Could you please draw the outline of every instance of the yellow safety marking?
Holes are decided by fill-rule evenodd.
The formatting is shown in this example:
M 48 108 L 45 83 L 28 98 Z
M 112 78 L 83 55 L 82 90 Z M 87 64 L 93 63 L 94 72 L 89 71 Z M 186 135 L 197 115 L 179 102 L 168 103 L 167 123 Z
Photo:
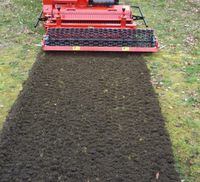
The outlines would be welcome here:
M 129 47 L 122 47 L 122 51 L 129 51 Z
M 73 45 L 72 50 L 76 51 L 80 50 L 80 46 L 74 46 Z

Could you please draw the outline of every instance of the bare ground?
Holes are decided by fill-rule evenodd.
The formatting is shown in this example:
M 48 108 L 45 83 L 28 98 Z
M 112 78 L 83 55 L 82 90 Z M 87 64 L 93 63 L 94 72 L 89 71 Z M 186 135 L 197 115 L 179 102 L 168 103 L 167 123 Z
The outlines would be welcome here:
M 41 182 L 45 181 L 90 182 L 96 181 L 131 182 L 151 182 L 155 181 L 166 182 L 176 182 L 180 181 L 178 176 L 174 168 L 174 164 L 170 140 L 164 125 L 164 120 L 161 113 L 158 100 L 150 82 L 150 76 L 144 60 L 141 55 L 133 54 L 111 53 L 40 53 L 24 86 L 16 102 L 13 106 L 4 125 L 1 135 L 0 150 L 0 181 L 32 181 Z

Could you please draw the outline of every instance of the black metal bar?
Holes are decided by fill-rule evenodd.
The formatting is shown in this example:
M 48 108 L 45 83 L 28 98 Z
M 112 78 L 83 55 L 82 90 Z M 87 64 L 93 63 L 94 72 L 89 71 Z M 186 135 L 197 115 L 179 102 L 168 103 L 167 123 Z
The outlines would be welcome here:
M 115 42 L 123 42 L 121 41 L 128 42 L 153 42 L 150 40 L 130 40 L 118 39 L 120 40 L 114 39 L 108 39 L 110 40 L 104 39 L 100 39 L 102 40 L 96 39 L 86 39 L 80 38 L 82 39 L 74 38 L 64 38 L 62 39 L 50 38 L 51 41 L 93 41 L 106 42 L 110 41 Z
M 41 16 L 42 18 L 43 11 L 41 11 L 41 12 L 34 27 L 35 28 L 38 26 L 39 22 L 40 20 L 41 22 Z
M 135 6 L 133 5 L 130 7 L 135 8 L 139 10 L 141 16 L 134 16 L 132 17 L 136 19 L 134 20 L 143 20 L 144 23 L 147 28 L 148 26 L 142 11 L 140 7 L 139 6 Z

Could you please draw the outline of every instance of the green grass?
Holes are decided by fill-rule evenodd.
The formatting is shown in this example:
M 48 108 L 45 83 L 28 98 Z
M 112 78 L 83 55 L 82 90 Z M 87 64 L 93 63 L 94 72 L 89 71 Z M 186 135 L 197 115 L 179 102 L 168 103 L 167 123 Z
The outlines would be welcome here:
M 158 95 L 160 102 L 163 114 L 166 120 L 166 127 L 170 135 L 173 147 L 173 150 L 176 162 L 176 168 L 180 175 L 182 180 L 186 182 L 200 182 L 200 117 L 200 37 L 200 26 L 199 22 L 200 16 L 200 5 L 198 0 L 178 0 L 174 1 L 156 0 L 131 0 L 133 4 L 141 6 L 150 26 L 155 29 L 162 49 L 159 53 L 153 54 L 145 54 L 148 66 L 151 72 L 151 80 Z M 28 72 L 30 69 L 40 48 L 34 45 L 39 44 L 42 36 L 42 28 L 34 29 L 33 27 L 36 19 L 41 9 L 41 5 L 39 1 L 33 0 L 29 1 L 23 0 L 5 0 L 0 8 L 0 16 L 1 20 L 0 25 L 1 38 L 0 43 L 0 124 L 1 127 L 9 110 L 21 89 L 22 82 L 27 79 Z
M 153 27 L 156 31 L 160 43 L 163 48 L 158 54 L 147 55 L 146 58 L 148 61 L 148 66 L 151 71 L 152 81 L 155 89 L 158 94 L 163 114 L 166 119 L 166 126 L 170 135 L 173 146 L 173 149 L 176 162 L 176 168 L 183 180 L 190 182 L 200 182 L 200 168 L 200 105 L 200 40 L 200 26 L 199 22 L 200 14 L 200 4 L 196 1 L 183 0 L 171 1 L 151 0 L 147 1 L 143 0 L 137 1 L 133 2 L 140 5 L 149 21 L 150 27 Z
M 0 106 L 0 128 L 9 110 L 16 98 L 18 94 L 21 89 L 21 85 L 23 81 L 27 79 L 28 72 L 30 69 L 35 59 L 36 55 L 39 50 L 40 49 L 34 45 L 40 43 L 41 35 L 37 32 L 39 31 L 34 29 L 34 24 L 36 20 L 36 17 L 40 11 L 41 4 L 34 0 L 30 1 L 20 0 L 7 0 L 4 2 L 2 2 L 2 6 L 0 6 L 0 19 L 1 17 L 0 26 L 1 37 L 0 44 Z M 41 28 L 38 29 L 41 31 Z

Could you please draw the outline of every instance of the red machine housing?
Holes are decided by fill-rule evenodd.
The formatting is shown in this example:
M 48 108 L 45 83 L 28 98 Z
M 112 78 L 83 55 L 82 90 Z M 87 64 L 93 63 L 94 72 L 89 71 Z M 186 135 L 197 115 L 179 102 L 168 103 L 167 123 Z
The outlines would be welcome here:
M 118 5 L 117 0 L 43 0 L 42 20 L 46 33 L 43 38 L 42 45 L 44 51 L 117 51 L 140 52 L 158 52 L 158 43 L 154 34 L 154 31 L 150 29 L 138 29 L 136 23 L 133 18 L 131 7 L 127 5 Z

